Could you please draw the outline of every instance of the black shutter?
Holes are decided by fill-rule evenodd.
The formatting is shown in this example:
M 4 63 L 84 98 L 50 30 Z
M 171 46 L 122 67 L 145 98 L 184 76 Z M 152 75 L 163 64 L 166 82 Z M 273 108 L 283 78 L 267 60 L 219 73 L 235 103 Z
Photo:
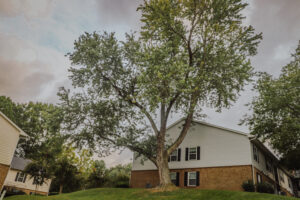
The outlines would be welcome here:
M 170 162 L 170 156 L 168 156 L 168 162 Z
M 17 182 L 19 174 L 19 172 L 17 172 L 17 174 L 15 178 L 16 183 Z
M 27 176 L 27 175 L 26 173 L 23 181 L 23 183 L 25 183 Z
M 181 149 L 179 147 L 178 152 L 178 156 L 177 161 L 180 161 L 181 159 Z
M 188 179 L 187 181 L 188 177 L 188 172 L 184 172 L 184 186 L 187 186 L 187 183 Z
M 186 148 L 185 155 L 185 160 L 188 161 L 189 149 L 190 148 Z
M 198 170 L 196 173 L 196 186 L 199 186 L 200 184 L 200 174 Z
M 200 146 L 198 146 L 197 149 L 197 160 L 200 160 Z
M 176 172 L 176 186 L 179 186 L 179 172 Z

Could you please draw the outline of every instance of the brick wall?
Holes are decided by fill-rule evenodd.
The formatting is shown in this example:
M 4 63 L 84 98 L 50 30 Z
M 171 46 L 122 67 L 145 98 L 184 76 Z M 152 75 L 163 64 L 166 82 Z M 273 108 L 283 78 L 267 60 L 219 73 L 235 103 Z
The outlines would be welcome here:
M 0 164 L 0 190 L 1 190 L 7 175 L 9 170 L 9 166 Z
M 241 166 L 219 167 L 201 168 L 187 169 L 175 169 L 170 172 L 179 172 L 179 186 L 184 188 L 184 172 L 193 171 L 200 171 L 200 185 L 196 188 L 203 189 L 230 190 L 241 191 L 243 190 L 241 186 L 243 182 L 250 179 L 252 180 L 252 168 L 250 164 L 245 166 Z M 157 170 L 148 170 L 146 171 L 132 171 L 131 176 L 131 187 L 138 188 L 145 188 L 148 183 L 153 187 L 157 186 L 159 183 L 158 173 Z

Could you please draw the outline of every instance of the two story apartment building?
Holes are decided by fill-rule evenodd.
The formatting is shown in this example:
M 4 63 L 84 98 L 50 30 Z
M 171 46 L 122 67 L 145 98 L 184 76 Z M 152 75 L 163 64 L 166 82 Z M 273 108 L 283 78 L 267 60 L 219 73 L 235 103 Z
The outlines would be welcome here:
M 0 193 L 1 193 L 3 186 L 5 180 L 9 171 L 16 147 L 20 138 L 22 137 L 26 137 L 27 135 L 15 124 L 1 112 L 0 113 Z
M 231 190 L 242 191 L 242 184 L 244 181 L 251 180 L 255 183 L 268 182 L 273 185 L 276 192 L 292 196 L 294 195 L 293 187 L 290 174 L 282 167 L 278 163 L 278 158 L 263 144 L 258 140 L 244 133 L 207 123 L 198 121 L 194 121 L 186 137 L 177 150 L 172 153 L 169 158 L 170 177 L 173 183 L 180 187 L 188 188 L 192 187 L 202 189 Z M 137 158 L 134 155 L 131 177 L 131 187 L 138 188 L 157 186 L 159 182 L 157 168 L 149 159 L 141 163 L 141 157 Z M 179 120 L 168 128 L 167 133 L 171 141 L 176 139 L 180 132 L 180 128 L 183 124 L 183 120 Z
M 12 161 L 11 166 L 4 184 L 4 187 L 6 191 L 22 191 L 26 193 L 27 194 L 33 194 L 48 195 L 51 183 L 51 179 L 47 179 L 42 185 L 37 185 L 34 179 L 24 172 L 25 167 L 32 161 L 27 159 L 16 157 L 14 157 Z

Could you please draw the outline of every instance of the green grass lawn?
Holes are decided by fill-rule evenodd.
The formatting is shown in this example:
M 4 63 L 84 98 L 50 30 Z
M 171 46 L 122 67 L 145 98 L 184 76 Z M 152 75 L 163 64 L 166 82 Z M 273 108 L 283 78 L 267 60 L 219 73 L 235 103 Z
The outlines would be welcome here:
M 243 192 L 223 191 L 208 190 L 186 189 L 182 189 L 171 192 L 164 192 L 154 193 L 150 190 L 142 189 L 124 189 L 106 188 L 101 189 L 93 189 L 66 194 L 46 197 L 34 196 L 13 196 L 4 199 L 7 200 L 291 200 L 296 199 L 275 195 Z

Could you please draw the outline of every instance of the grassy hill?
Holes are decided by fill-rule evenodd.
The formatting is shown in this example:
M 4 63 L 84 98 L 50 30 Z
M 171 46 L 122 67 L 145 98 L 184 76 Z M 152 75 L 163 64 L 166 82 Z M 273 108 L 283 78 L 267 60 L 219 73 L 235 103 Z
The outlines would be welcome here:
M 155 193 L 150 190 L 142 189 L 124 189 L 106 188 L 101 189 L 94 189 L 66 194 L 54 196 L 45 197 L 35 196 L 13 196 L 4 199 L 7 200 L 290 200 L 297 199 L 275 195 L 255 193 L 240 192 L 226 191 L 204 190 L 190 189 L 181 189 L 176 191 L 170 192 L 165 192 Z

